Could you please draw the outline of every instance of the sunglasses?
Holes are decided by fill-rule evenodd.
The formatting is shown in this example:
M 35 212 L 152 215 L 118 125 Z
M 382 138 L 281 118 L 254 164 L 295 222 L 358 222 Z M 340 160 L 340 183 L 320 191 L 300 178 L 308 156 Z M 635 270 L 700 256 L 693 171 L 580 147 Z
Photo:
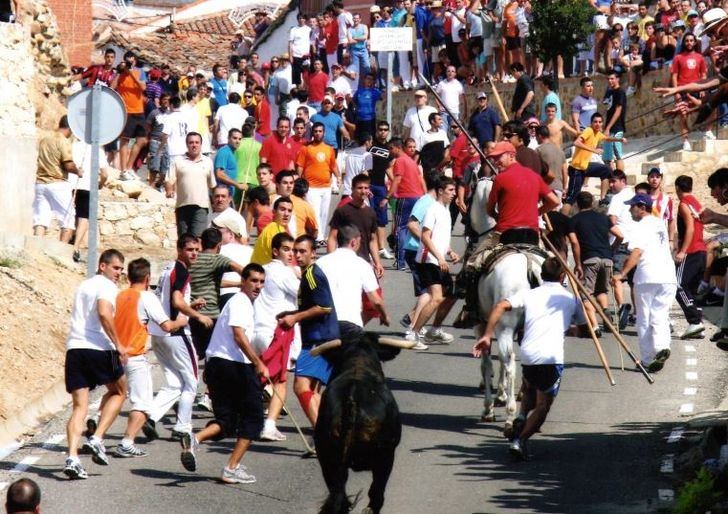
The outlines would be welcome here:
M 503 137 L 506 138 L 510 138 L 514 136 L 516 134 L 509 132 L 503 132 Z
M 244 98 L 252 98 L 253 95 L 251 94 L 248 94 L 244 95 Z

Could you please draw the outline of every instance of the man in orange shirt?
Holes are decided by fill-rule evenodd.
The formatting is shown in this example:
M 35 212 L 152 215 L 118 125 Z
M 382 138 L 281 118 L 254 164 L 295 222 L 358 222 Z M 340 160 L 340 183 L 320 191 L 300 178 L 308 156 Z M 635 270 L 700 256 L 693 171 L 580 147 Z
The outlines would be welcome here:
M 135 67 L 137 62 L 135 54 L 129 51 L 124 54 L 124 60 L 117 68 L 118 74 L 112 82 L 111 87 L 117 91 L 123 100 L 127 113 L 127 121 L 120 138 L 121 145 L 120 150 L 120 163 L 125 172 L 129 171 L 133 173 L 133 165 L 139 154 L 148 142 L 146 135 L 146 122 L 144 112 L 144 93 L 147 85 L 141 79 L 141 71 Z M 133 147 L 129 148 L 129 139 L 136 139 Z
M 307 196 L 307 200 L 313 208 L 316 216 L 319 229 L 317 245 L 326 246 L 326 230 L 331 199 L 331 176 L 335 176 L 338 184 L 341 180 L 341 175 L 338 169 L 334 149 L 323 142 L 325 128 L 323 123 L 317 122 L 312 125 L 312 142 L 301 149 L 296 159 L 296 169 L 300 175 L 308 181 L 310 187 Z
M 131 404 L 126 431 L 115 452 L 118 457 L 142 457 L 147 455 L 146 451 L 134 445 L 134 438 L 141 428 L 149 440 L 159 437 L 155 429 L 147 422 L 153 399 L 153 391 L 150 366 L 145 357 L 148 334 L 147 325 L 150 320 L 156 323 L 164 330 L 170 332 L 183 328 L 188 323 L 188 318 L 180 314 L 175 321 L 171 321 L 157 296 L 148 290 L 151 278 L 151 265 L 144 257 L 130 261 L 128 268 L 128 276 L 131 286 L 117 295 L 114 322 L 116 332 L 120 342 L 127 350 L 128 361 L 124 368 L 128 383 L 129 399 Z

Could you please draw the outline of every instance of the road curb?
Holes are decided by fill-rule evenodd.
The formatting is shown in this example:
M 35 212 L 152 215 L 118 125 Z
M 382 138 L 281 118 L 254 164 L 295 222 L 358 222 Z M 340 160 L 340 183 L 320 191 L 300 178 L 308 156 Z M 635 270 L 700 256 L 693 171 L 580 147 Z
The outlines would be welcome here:
M 44 421 L 64 408 L 71 402 L 71 398 L 65 389 L 65 384 L 63 380 L 59 380 L 40 397 L 19 411 L 11 415 L 10 419 L 0 423 L 0 448 L 13 443 L 22 435 L 36 428 Z

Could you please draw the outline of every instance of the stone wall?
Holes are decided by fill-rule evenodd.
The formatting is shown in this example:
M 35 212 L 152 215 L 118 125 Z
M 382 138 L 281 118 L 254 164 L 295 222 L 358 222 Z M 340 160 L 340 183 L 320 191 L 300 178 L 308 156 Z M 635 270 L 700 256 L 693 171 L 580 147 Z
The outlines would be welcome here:
M 653 87 L 667 85 L 669 81 L 668 69 L 649 73 L 643 77 L 641 90 L 627 99 L 627 130 L 626 137 L 633 138 L 676 133 L 679 125 L 677 121 L 663 118 L 662 109 L 657 107 L 670 100 L 660 98 L 651 91 Z M 414 104 L 412 91 L 393 93 L 392 116 L 392 133 L 401 136 L 403 129 L 402 122 L 406 110 Z M 558 94 L 562 102 L 562 117 L 569 122 L 571 101 L 580 93 L 579 78 L 560 79 Z M 490 94 L 489 105 L 498 109 L 490 87 L 467 87 L 466 92 L 469 113 L 477 106 L 476 93 L 483 90 Z M 515 84 L 496 84 L 506 110 L 511 115 L 510 108 Z M 600 102 L 603 97 L 607 86 L 606 76 L 594 76 L 595 96 Z M 543 88 L 536 81 L 536 91 L 537 113 L 540 109 L 540 103 L 543 97 Z M 380 119 L 385 119 L 386 108 L 385 101 L 378 104 L 378 115 Z M 606 115 L 606 108 L 601 108 L 600 112 Z M 622 87 L 628 87 L 624 78 Z M 430 97 L 430 103 L 434 106 L 434 99 Z M 465 116 L 465 122 L 470 116 Z
M 172 248 L 177 240 L 176 226 L 173 206 L 167 204 L 149 203 L 142 203 L 131 201 L 101 201 L 99 205 L 99 232 L 102 245 L 115 244 L 122 242 L 128 242 L 147 246 L 151 245 L 159 247 Z

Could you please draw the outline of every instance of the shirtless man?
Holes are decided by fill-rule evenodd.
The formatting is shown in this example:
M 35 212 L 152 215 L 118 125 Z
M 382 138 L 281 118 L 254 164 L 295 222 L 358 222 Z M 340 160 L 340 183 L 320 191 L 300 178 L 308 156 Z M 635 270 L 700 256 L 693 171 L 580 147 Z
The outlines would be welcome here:
M 575 138 L 580 134 L 568 122 L 556 118 L 556 105 L 550 102 L 546 107 L 546 120 L 545 125 L 548 127 L 550 135 L 549 140 L 561 148 L 563 145 L 563 131 L 567 132 Z

